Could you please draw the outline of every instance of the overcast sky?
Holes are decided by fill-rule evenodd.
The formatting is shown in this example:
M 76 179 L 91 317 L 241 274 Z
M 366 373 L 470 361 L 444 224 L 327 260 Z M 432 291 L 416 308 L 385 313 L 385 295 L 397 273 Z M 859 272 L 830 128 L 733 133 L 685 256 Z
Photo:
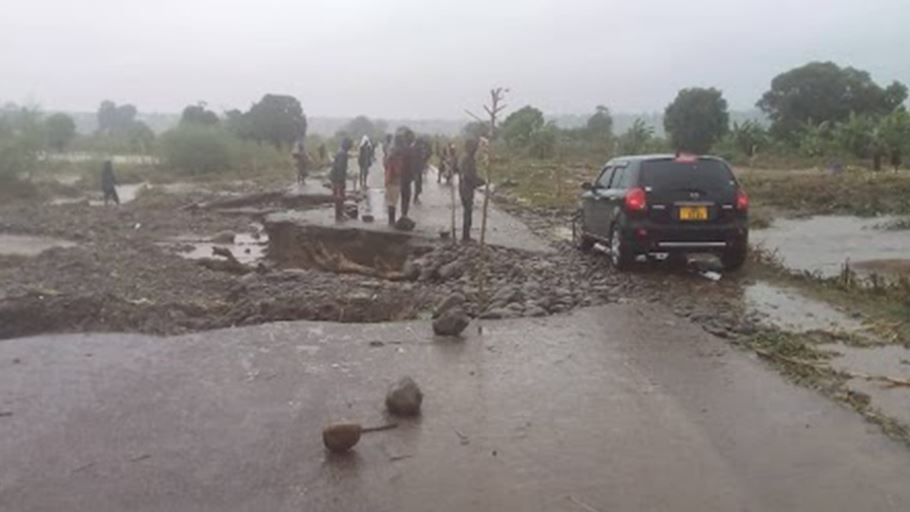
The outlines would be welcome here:
M 588 113 L 599 103 L 621 112 L 660 111 L 683 86 L 713 86 L 721 88 L 733 109 L 750 109 L 775 74 L 811 60 L 832 60 L 869 70 L 878 82 L 910 81 L 910 0 L 286 0 L 0 0 L 0 101 L 34 102 L 46 109 L 94 110 L 103 99 L 134 103 L 142 111 L 178 112 L 184 105 L 202 100 L 217 108 L 245 107 L 268 91 L 296 95 L 309 115 L 433 118 L 462 118 L 464 107 L 477 108 L 493 84 L 511 87 L 510 105 L 534 104 L 548 113 Z

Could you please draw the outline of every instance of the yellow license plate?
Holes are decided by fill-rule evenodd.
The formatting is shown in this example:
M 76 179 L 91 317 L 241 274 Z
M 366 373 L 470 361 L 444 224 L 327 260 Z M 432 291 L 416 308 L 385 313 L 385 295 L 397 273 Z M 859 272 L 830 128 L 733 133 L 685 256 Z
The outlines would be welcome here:
M 706 206 L 692 206 L 688 207 L 679 207 L 679 219 L 683 221 L 703 221 L 708 219 L 708 210 Z

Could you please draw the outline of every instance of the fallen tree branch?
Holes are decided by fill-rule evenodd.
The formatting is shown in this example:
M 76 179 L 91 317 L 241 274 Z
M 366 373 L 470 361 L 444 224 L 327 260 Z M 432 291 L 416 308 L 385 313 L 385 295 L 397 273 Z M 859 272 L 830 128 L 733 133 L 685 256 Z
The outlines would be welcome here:
M 906 379 L 902 379 L 886 376 L 879 376 L 843 370 L 838 370 L 825 365 L 820 365 L 806 361 L 792 358 L 786 356 L 762 349 L 754 349 L 757 354 L 768 359 L 775 360 L 809 369 L 818 373 L 823 373 L 827 371 L 835 372 L 852 379 L 860 379 L 868 381 L 875 381 L 881 383 L 884 388 L 910 387 L 910 380 Z

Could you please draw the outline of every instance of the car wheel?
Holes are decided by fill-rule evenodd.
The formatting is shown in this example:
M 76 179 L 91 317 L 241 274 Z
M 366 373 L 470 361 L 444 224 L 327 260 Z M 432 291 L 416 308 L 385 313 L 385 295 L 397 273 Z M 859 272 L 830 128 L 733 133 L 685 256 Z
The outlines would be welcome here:
M 634 263 L 634 258 L 622 237 L 620 231 L 620 225 L 614 224 L 611 230 L 610 243 L 610 258 L 613 265 L 617 270 L 626 270 Z
M 735 271 L 741 268 L 745 263 L 747 255 L 747 245 L 738 245 L 726 251 L 721 256 L 721 262 L 725 270 L 731 271 Z
M 583 213 L 580 209 L 573 217 L 572 228 L 572 237 L 574 245 L 581 251 L 586 252 L 592 251 L 595 241 L 584 233 L 584 218 Z

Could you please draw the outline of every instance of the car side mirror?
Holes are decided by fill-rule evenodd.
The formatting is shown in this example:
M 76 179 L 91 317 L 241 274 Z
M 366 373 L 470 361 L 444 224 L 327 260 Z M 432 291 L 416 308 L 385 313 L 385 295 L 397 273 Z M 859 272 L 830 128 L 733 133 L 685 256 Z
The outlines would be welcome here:
M 581 185 L 581 189 L 587 191 L 591 190 L 594 188 L 592 183 L 588 182 L 583 182 Z

